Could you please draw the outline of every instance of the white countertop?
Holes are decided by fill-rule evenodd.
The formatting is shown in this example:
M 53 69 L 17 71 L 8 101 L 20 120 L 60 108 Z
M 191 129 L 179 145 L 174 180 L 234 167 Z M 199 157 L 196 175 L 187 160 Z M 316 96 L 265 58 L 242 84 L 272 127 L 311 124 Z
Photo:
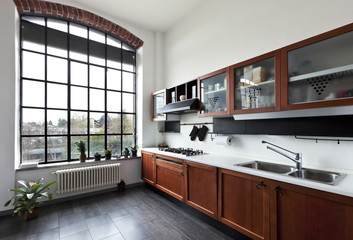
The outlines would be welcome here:
M 238 164 L 253 161 L 262 161 L 294 166 L 294 163 L 284 160 L 283 162 L 273 161 L 265 159 L 237 156 L 232 156 L 224 154 L 216 153 L 208 153 L 201 155 L 191 156 L 187 156 L 180 154 L 173 153 L 161 151 L 157 148 L 143 148 L 140 150 L 177 158 L 207 165 L 231 170 L 244 173 L 279 181 L 301 186 L 346 196 L 353 197 L 353 173 L 341 172 L 347 174 L 338 184 L 334 186 L 301 179 L 276 173 L 274 173 L 258 170 L 248 168 L 239 166 L 234 166 L 234 164 Z M 307 167 L 304 162 L 302 167 Z M 328 169 L 320 169 L 322 170 L 331 171 Z M 336 172 L 336 171 L 330 170 Z

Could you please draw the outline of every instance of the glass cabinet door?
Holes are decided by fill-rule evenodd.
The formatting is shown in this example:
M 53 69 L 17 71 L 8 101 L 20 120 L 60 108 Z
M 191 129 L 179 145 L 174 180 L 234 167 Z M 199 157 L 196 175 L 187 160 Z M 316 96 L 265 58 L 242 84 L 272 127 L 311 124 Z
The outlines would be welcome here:
M 152 119 L 153 121 L 157 121 L 166 120 L 166 114 L 164 114 L 160 113 L 161 108 L 164 106 L 165 106 L 166 102 L 165 97 L 166 97 L 165 90 L 161 90 L 163 91 L 159 91 L 152 94 L 152 100 L 153 108 Z
M 315 104 L 319 107 L 323 107 L 324 101 L 353 98 L 353 30 L 343 34 L 322 40 L 322 41 L 311 43 L 313 40 L 307 40 L 309 44 L 303 44 L 289 48 L 287 53 L 288 61 L 288 93 L 287 100 L 289 105 L 301 103 L 312 103 L 313 108 Z M 339 101 L 334 104 L 340 105 Z
M 225 68 L 216 72 L 212 73 L 200 78 L 200 82 L 201 110 L 200 114 L 206 114 L 210 116 L 215 115 L 226 115 L 227 109 L 227 72 Z
M 269 107 L 275 106 L 275 59 L 276 58 L 273 57 L 260 61 L 241 67 L 234 69 L 235 83 L 235 110 Z

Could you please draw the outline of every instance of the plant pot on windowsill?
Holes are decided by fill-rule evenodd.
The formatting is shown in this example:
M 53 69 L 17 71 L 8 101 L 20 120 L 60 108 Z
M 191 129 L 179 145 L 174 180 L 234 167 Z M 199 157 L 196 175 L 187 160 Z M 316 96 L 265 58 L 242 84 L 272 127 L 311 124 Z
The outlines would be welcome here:
M 27 220 L 26 218 L 27 221 L 30 220 L 34 219 L 38 217 L 38 207 L 35 207 L 32 212 L 32 213 L 29 212 L 27 216 Z
M 112 151 L 107 149 L 108 150 L 104 150 L 105 154 L 105 160 L 111 160 Z
M 137 157 L 137 150 L 131 150 L 131 157 Z
M 80 154 L 79 158 L 80 162 L 85 162 L 87 158 L 86 154 Z
M 95 161 L 101 161 L 101 154 L 100 154 L 97 152 L 94 156 Z

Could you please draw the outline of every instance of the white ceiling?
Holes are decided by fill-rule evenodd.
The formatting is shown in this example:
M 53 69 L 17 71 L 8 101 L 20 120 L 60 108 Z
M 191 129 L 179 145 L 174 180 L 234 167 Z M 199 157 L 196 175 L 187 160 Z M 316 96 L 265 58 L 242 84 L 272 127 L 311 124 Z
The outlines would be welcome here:
M 72 0 L 72 2 L 76 2 L 83 6 L 86 6 L 122 20 L 148 29 L 163 32 L 167 30 L 195 6 L 203 0 L 98 0 Z

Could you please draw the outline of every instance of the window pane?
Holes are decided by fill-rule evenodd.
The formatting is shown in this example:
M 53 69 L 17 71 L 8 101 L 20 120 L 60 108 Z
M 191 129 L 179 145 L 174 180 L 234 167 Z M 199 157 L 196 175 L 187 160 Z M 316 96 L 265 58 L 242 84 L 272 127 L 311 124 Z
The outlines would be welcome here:
M 55 30 L 51 29 L 47 29 L 47 45 L 48 43 L 47 50 L 48 54 L 50 54 L 67 58 L 68 51 L 67 46 L 67 36 L 65 33 Z
M 86 136 L 75 136 L 71 137 L 71 159 L 78 159 L 80 154 L 79 150 L 77 149 L 77 145 L 75 143 L 80 141 L 84 141 L 86 144 L 86 155 L 88 154 L 87 150 L 88 144 L 87 145 L 88 141 L 88 137 Z
M 121 71 L 111 69 L 107 69 L 107 87 L 108 89 L 117 90 L 121 90 Z
M 124 43 L 123 44 L 123 49 L 126 50 L 133 52 L 135 52 L 135 49 Z
M 109 67 L 118 68 L 116 69 L 121 69 L 121 50 L 120 48 L 116 48 L 111 46 L 107 46 L 107 66 Z
M 105 84 L 105 69 L 101 67 L 98 67 L 90 65 L 90 85 L 91 87 L 104 88 Z
M 44 135 L 44 123 L 45 119 L 44 114 L 44 110 L 42 109 L 29 109 L 23 108 L 22 113 L 22 134 L 25 135 Z
M 123 94 L 123 112 L 134 112 L 134 94 L 124 93 Z
M 123 70 L 130 71 L 134 71 L 135 69 L 135 53 L 127 51 L 124 50 L 123 53 Z
M 134 92 L 135 86 L 135 74 L 126 72 L 123 72 L 123 91 L 125 91 Z
M 105 109 L 104 92 L 106 91 L 102 90 L 90 89 L 90 110 L 95 110 L 104 111 Z
M 72 111 L 71 114 L 71 134 L 86 134 L 88 133 L 87 122 L 87 114 L 86 112 Z
M 48 135 L 59 135 L 66 134 L 67 132 L 67 111 L 53 110 L 47 110 L 47 131 Z
M 110 113 L 108 114 L 107 125 L 107 132 L 110 134 L 114 133 L 116 134 L 121 133 L 121 114 L 116 114 Z
M 121 41 L 119 41 L 119 40 L 112 37 L 108 35 L 107 36 L 107 45 L 113 46 L 114 47 L 121 48 Z
M 45 26 L 45 21 L 43 17 L 39 17 L 27 16 L 23 16 L 22 19 L 24 20 L 38 25 Z
M 133 133 L 134 127 L 134 115 L 130 114 L 123 114 L 123 132 L 124 134 L 129 133 Z
M 45 28 L 42 26 L 29 22 L 23 21 L 22 24 L 22 47 L 25 49 L 36 51 L 44 53 L 45 49 Z
M 70 22 L 70 25 L 69 30 L 70 34 L 72 34 L 83 38 L 87 38 L 87 27 L 77 24 Z
M 68 72 L 67 65 L 67 60 L 48 56 L 47 59 L 47 79 L 48 81 L 52 81 L 64 83 L 67 83 L 67 75 L 68 77 L 67 70 Z
M 107 109 L 108 111 L 119 112 L 121 111 L 121 94 L 122 93 L 118 92 L 107 91 Z
M 58 161 L 66 161 L 68 156 L 67 147 L 67 137 L 48 137 L 47 140 L 47 145 L 48 143 L 47 149 L 47 153 L 48 153 L 47 157 L 47 161 L 49 162 Z
M 82 38 L 71 35 L 70 36 L 70 58 L 78 60 L 87 62 L 87 40 Z
M 123 135 L 123 152 L 125 148 L 128 148 L 130 151 L 130 148 L 134 146 L 134 142 L 133 137 L 132 135 Z
M 107 136 L 107 145 L 108 149 L 112 150 L 112 155 L 117 157 L 121 155 L 121 136 Z
M 104 113 L 97 113 L 91 112 L 90 115 L 90 134 L 104 134 L 104 130 L 105 122 Z
M 45 142 L 44 137 L 22 137 L 22 162 L 44 162 L 45 156 Z
M 75 62 L 71 62 L 71 67 L 70 71 L 71 77 L 71 84 L 86 86 L 88 85 L 88 65 Z
M 22 76 L 26 78 L 31 78 L 35 79 L 44 80 L 45 78 L 45 59 L 44 55 L 40 54 L 33 53 L 25 51 L 22 52 L 23 55 L 22 64 Z
M 45 94 L 45 86 L 44 82 L 39 82 L 33 81 L 23 80 L 22 99 L 23 106 L 39 107 L 43 107 L 45 106 L 44 102 Z
M 104 44 L 91 41 L 89 42 L 90 46 L 89 48 L 90 50 L 90 55 L 89 59 L 90 63 L 92 63 L 105 66 L 105 46 Z
M 88 92 L 87 88 L 77 87 L 71 87 L 71 109 L 75 109 L 86 110 L 88 109 Z
M 68 31 L 68 25 L 66 21 L 63 21 L 55 19 L 48 18 L 47 20 L 47 24 L 48 28 L 56 29 L 57 30 L 67 33 Z
M 89 30 L 89 39 L 92 40 L 102 43 L 105 43 L 105 34 L 99 31 L 95 30 L 91 28 Z
M 104 155 L 105 144 L 104 140 L 104 136 L 90 136 L 90 157 L 94 157 L 94 154 L 97 152 L 102 155 Z
M 47 107 L 52 108 L 62 108 L 67 109 L 67 87 L 66 85 L 54 84 L 48 83 L 47 86 Z

